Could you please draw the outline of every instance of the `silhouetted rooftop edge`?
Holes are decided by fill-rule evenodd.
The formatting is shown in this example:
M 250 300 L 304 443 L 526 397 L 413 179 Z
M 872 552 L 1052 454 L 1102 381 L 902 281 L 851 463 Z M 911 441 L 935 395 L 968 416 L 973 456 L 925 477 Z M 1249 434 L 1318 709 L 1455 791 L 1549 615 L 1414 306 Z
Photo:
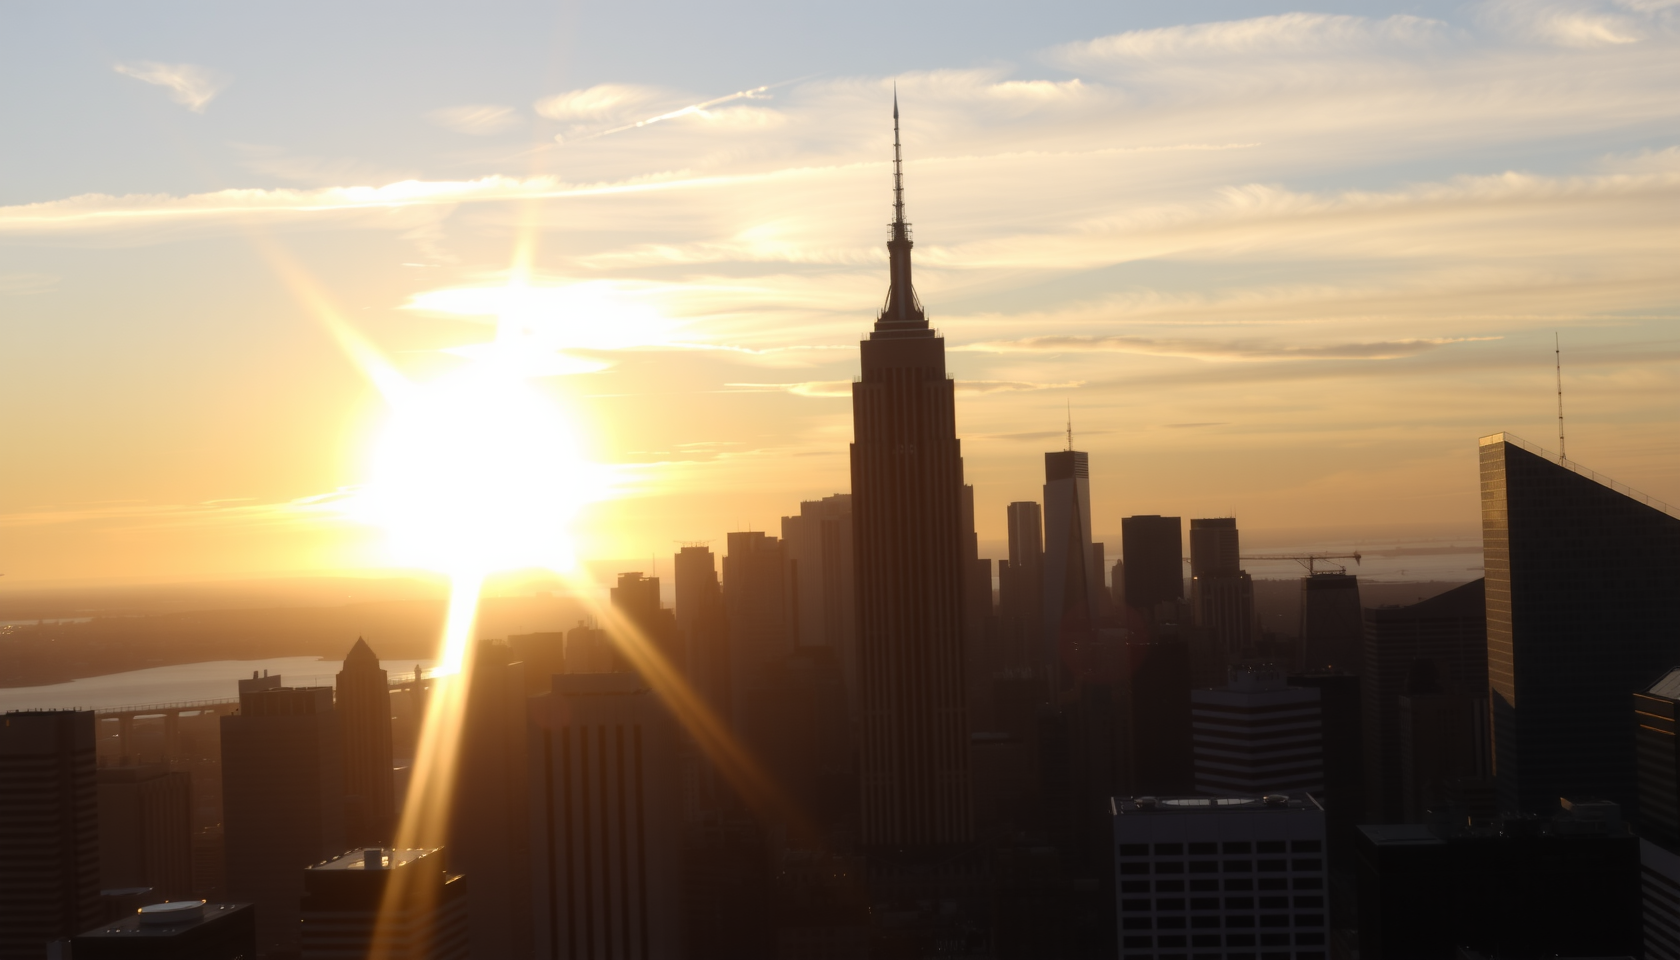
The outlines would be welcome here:
M 1508 432 L 1501 432 L 1479 438 L 1479 447 L 1501 442 L 1509 443 L 1527 452 L 1554 462 L 1605 487 L 1676 518 L 1680 518 L 1680 509 L 1607 476 L 1598 473 L 1574 461 L 1563 458 L 1559 454 L 1527 441 Z

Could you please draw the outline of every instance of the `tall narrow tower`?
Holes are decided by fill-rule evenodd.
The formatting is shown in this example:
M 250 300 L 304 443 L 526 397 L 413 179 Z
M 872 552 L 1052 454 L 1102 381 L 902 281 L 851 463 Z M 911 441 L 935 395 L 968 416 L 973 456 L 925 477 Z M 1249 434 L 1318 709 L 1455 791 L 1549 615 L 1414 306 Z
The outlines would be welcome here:
M 904 216 L 901 153 L 895 96 L 894 214 L 889 242 L 890 290 L 870 337 L 861 343 L 862 379 L 853 385 L 854 433 L 851 455 L 860 696 L 863 838 L 872 847 L 914 848 L 967 842 L 971 837 L 970 788 L 966 747 L 963 652 L 963 555 L 960 531 L 963 473 L 960 446 L 955 434 L 953 383 L 945 374 L 943 341 L 929 326 L 911 283 L 911 232 Z

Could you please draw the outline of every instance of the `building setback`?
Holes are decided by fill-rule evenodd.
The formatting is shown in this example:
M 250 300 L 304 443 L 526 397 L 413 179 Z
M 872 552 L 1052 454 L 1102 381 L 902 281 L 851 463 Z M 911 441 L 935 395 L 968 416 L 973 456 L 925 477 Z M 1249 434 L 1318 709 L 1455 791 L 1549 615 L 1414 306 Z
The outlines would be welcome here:
M 1288 686 L 1284 672 L 1276 666 L 1245 664 L 1231 668 L 1229 685 L 1222 689 L 1191 691 L 1192 735 L 1196 791 L 1201 794 L 1246 796 L 1277 793 L 1322 793 L 1324 784 L 1323 739 L 1319 689 Z
M 1568 461 L 1561 462 L 1508 434 L 1495 434 L 1480 441 L 1482 508 L 1487 595 L 1488 663 L 1492 709 L 1495 775 L 1502 808 L 1539 813 L 1553 809 L 1559 796 L 1600 796 L 1617 802 L 1637 820 L 1636 761 L 1626 712 L 1629 692 L 1647 687 L 1680 659 L 1680 604 L 1675 600 L 1680 577 L 1680 517 L 1618 490 Z
M 1163 960 L 1193 956 L 1201 960 L 1251 960 L 1256 957 L 1301 960 L 1322 960 L 1326 957 L 1325 840 L 1323 811 L 1312 796 L 1272 796 L 1265 797 L 1116 798 L 1112 803 L 1121 960 Z
M 0 960 L 38 960 L 45 955 L 48 941 L 72 936 L 99 920 L 99 852 L 94 717 L 91 711 L 10 712 L 0 718 Z
M 853 384 L 854 439 L 851 456 L 861 715 L 862 839 L 866 846 L 903 848 L 967 843 L 972 837 L 963 655 L 965 571 L 961 512 L 963 465 L 954 420 L 954 382 L 946 375 L 943 340 L 930 327 L 912 286 L 910 229 L 904 218 L 895 104 L 895 201 L 890 243 L 891 283 L 887 299 L 868 339 L 861 343 L 862 379 Z

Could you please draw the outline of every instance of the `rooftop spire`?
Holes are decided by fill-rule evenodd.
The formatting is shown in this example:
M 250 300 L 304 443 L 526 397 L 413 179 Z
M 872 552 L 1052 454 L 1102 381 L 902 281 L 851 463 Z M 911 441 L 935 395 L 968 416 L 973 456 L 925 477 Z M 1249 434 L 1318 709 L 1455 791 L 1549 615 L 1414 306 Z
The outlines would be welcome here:
M 893 103 L 894 139 L 894 200 L 889 242 L 890 284 L 888 295 L 876 325 L 873 337 L 926 336 L 932 335 L 911 282 L 911 239 L 910 226 L 905 220 L 903 192 L 902 153 L 899 124 L 899 111 L 895 83 Z

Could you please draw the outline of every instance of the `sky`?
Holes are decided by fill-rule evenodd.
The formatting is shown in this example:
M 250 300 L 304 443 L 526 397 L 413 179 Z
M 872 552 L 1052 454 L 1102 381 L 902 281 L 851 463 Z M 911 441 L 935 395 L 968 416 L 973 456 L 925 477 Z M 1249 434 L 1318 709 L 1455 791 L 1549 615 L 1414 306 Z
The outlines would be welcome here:
M 1475 539 L 1479 526 L 1476 438 L 1503 430 L 1556 450 L 1560 346 L 1568 457 L 1666 502 L 1680 497 L 1680 2 L 1018 4 L 900 0 L 896 3 L 6 4 L 0 20 L 0 564 L 6 583 L 196 579 L 387 569 L 410 561 L 367 508 L 395 422 L 389 376 L 420 385 L 494 368 L 563 415 L 559 439 L 533 420 L 464 425 L 438 470 L 562 489 L 577 557 L 653 557 L 739 529 L 774 530 L 802 501 L 846 490 L 856 348 L 885 296 L 894 89 L 899 99 L 918 293 L 945 340 L 981 540 L 1001 539 L 1006 502 L 1040 498 L 1043 453 L 1074 439 L 1091 456 L 1094 526 L 1099 538 L 1136 513 L 1237 517 L 1248 545 Z M 497 445 L 569 450 L 556 461 Z

